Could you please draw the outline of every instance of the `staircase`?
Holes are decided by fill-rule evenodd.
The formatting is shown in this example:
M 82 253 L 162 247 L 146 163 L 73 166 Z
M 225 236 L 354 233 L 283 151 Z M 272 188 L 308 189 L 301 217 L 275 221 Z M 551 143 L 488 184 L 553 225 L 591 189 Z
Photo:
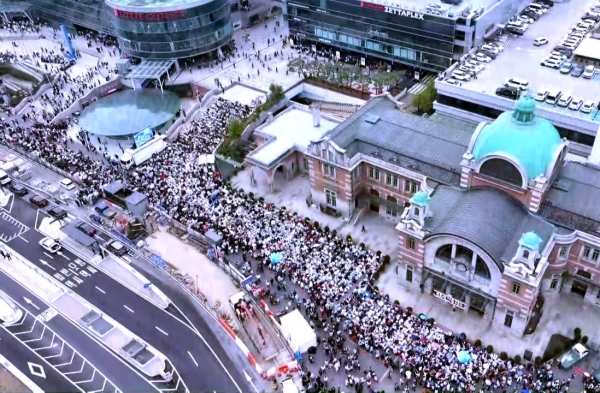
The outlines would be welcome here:
M 354 209 L 354 210 L 349 220 L 350 225 L 355 226 L 358 220 L 365 208 L 366 207 L 362 207 L 360 208 Z
M 323 102 L 319 102 L 321 112 L 327 114 L 339 117 L 343 119 L 346 119 L 356 112 L 361 106 L 347 103 Z

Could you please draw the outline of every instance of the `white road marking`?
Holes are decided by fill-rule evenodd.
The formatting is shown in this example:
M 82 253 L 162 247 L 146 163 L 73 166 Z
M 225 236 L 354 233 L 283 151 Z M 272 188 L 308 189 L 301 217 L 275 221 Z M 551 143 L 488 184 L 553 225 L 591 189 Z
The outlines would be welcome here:
M 219 358 L 203 336 L 198 333 L 198 337 L 200 337 L 207 347 L 211 352 L 215 358 L 219 363 L 230 379 L 236 387 L 239 392 L 239 393 L 243 393 L 241 389 L 230 373 Z
M 198 367 L 198 363 L 197 362 L 189 350 L 188 353 L 190 357 L 196 366 L 197 367 Z
M 24 238 L 20 236 L 18 236 L 19 239 L 26 242 L 27 243 L 29 243 L 29 241 Z
M 167 336 L 169 335 L 169 334 L 160 328 L 156 326 L 154 327 L 160 332 Z
M 54 259 L 54 257 L 45 252 L 43 252 L 44 254 L 45 255 L 51 259 Z
M 99 291 L 104 294 L 106 294 L 106 292 L 97 286 L 94 287 Z
M 128 305 L 123 305 L 124 309 L 125 308 L 132 313 L 134 313 L 134 310 L 127 306 Z

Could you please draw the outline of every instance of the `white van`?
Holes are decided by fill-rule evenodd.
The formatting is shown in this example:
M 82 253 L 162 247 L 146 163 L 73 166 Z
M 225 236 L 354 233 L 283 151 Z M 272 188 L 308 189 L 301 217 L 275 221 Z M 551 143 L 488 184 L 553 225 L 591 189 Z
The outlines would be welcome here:
M 517 88 L 521 90 L 525 90 L 529 87 L 529 83 L 525 80 L 520 78 L 511 78 L 506 81 L 505 85 L 506 87 L 510 87 Z
M 9 185 L 11 183 L 11 179 L 10 178 L 5 171 L 0 169 L 0 185 L 5 186 Z
M 292 378 L 284 380 L 281 384 L 283 393 L 299 393 L 299 391 Z
M 546 98 L 545 102 L 551 105 L 556 105 L 562 94 L 562 92 L 558 89 L 551 89 Z

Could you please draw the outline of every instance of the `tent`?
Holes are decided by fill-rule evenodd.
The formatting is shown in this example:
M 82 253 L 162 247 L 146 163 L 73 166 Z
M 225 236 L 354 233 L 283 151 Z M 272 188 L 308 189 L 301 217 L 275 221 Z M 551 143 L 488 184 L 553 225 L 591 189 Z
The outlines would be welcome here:
M 297 351 L 301 353 L 306 353 L 310 347 L 317 347 L 317 340 L 315 331 L 313 330 L 308 322 L 302 315 L 298 309 L 280 317 L 282 330 L 285 337 L 294 351 Z

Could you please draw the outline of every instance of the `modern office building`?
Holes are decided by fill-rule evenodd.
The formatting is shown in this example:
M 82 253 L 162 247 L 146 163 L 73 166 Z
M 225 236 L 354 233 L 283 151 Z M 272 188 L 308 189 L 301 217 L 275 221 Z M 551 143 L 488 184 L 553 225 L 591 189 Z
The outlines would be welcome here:
M 174 59 L 190 57 L 214 51 L 229 42 L 233 34 L 229 0 L 163 0 L 157 1 L 143 0 L 29 0 L 31 15 L 47 21 L 54 26 L 65 24 L 72 26 L 80 26 L 117 37 L 121 50 L 130 55 L 146 59 Z
M 530 0 L 502 0 L 498 1 L 484 0 L 467 1 L 455 0 L 432 0 L 425 2 L 401 0 L 288 0 L 284 11 L 289 21 L 290 34 L 298 41 L 326 47 L 334 51 L 340 57 L 350 54 L 359 55 L 361 66 L 371 62 L 371 58 L 409 65 L 425 70 L 440 72 L 448 68 L 454 60 L 458 59 L 496 31 L 498 25 L 506 22 L 529 4 Z

